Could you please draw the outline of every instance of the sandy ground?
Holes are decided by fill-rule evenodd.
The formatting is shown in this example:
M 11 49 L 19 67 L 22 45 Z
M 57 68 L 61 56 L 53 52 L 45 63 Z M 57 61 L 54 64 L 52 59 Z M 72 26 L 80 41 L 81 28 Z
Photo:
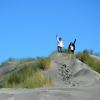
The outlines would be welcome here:
M 100 75 L 85 64 L 74 58 L 76 57 L 72 56 L 74 57 L 66 56 L 68 57 L 61 55 L 63 54 L 57 54 L 54 56 L 50 58 L 52 59 L 51 68 L 47 71 L 43 71 L 42 73 L 46 76 L 53 79 L 54 81 L 54 82 L 53 86 L 49 87 L 40 88 L 36 89 L 4 89 L 0 89 L 0 100 L 100 100 Z

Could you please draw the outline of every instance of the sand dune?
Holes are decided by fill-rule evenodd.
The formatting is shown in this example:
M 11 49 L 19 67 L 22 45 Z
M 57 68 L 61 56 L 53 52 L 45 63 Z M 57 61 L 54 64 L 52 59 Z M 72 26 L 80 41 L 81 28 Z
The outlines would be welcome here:
M 43 71 L 42 73 L 46 76 L 52 79 L 53 79 L 54 83 L 53 86 L 49 87 L 40 88 L 36 89 L 0 89 L 0 100 L 100 100 L 100 77 L 99 73 L 96 72 L 90 68 L 90 67 L 76 59 L 75 58 L 74 56 L 67 56 L 67 57 L 61 54 L 56 54 L 56 55 L 51 57 L 51 68 L 47 71 Z

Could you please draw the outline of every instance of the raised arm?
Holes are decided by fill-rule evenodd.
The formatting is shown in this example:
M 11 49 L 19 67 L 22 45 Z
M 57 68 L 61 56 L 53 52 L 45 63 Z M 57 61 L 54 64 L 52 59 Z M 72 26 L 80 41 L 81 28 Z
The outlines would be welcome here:
M 59 43 L 59 37 L 60 36 L 56 35 L 56 38 Z
M 76 38 L 74 41 L 74 45 L 76 42 Z

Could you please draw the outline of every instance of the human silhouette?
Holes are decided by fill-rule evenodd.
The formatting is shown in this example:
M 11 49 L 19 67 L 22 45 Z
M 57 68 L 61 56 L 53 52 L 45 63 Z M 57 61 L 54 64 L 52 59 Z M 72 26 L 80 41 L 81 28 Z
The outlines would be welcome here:
M 71 53 L 75 54 L 74 53 L 75 49 L 76 38 L 74 41 L 75 42 L 70 42 L 69 47 L 68 45 L 68 50 L 72 52 Z
M 62 38 L 57 35 L 56 34 L 57 44 L 58 42 L 57 48 L 58 52 L 63 52 L 62 48 L 64 47 L 63 43 Z

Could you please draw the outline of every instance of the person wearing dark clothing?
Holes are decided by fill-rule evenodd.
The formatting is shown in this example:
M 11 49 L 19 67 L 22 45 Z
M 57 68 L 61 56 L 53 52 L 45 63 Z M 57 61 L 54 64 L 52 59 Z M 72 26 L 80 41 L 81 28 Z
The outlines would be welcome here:
M 75 54 L 74 53 L 75 49 L 76 38 L 74 41 L 75 42 L 70 42 L 69 47 L 68 45 L 68 50 L 72 52 L 71 53 Z

